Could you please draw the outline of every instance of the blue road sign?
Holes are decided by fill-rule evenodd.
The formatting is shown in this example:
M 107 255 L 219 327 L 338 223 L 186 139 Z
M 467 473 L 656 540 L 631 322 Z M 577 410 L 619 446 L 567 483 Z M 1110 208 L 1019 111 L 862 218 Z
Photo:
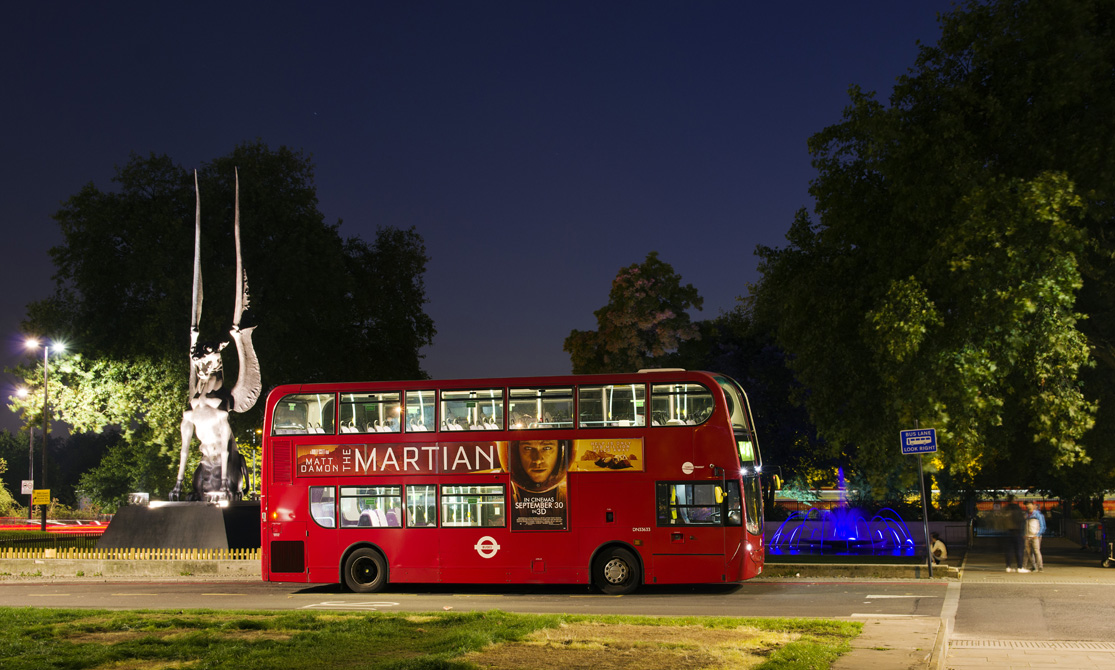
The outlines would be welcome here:
M 936 434 L 935 429 L 916 429 L 914 430 L 906 430 L 900 431 L 901 453 L 906 454 L 935 453 L 937 451 Z

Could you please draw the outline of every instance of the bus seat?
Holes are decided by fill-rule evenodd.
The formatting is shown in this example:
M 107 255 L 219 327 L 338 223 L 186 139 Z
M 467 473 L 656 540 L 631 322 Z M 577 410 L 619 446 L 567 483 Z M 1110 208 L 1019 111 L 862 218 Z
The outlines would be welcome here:
M 344 527 L 349 527 L 357 525 L 361 516 L 355 498 L 350 498 L 342 497 L 340 509 L 341 511 L 341 525 Z
M 357 525 L 360 527 L 371 527 L 375 525 L 375 520 L 371 510 L 366 510 L 360 515 L 359 520 Z
M 396 508 L 391 508 L 386 513 L 386 525 L 390 527 L 401 527 L 400 518 L 400 511 Z

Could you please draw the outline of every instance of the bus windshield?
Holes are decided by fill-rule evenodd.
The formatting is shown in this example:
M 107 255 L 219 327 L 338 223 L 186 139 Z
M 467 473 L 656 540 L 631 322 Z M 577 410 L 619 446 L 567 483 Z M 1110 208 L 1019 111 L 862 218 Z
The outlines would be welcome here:
M 761 459 L 756 438 L 752 426 L 752 422 L 748 405 L 745 394 L 735 381 L 730 378 L 716 375 L 715 379 L 724 392 L 727 404 L 741 465 L 745 467 L 755 467 L 757 471 L 761 468 Z

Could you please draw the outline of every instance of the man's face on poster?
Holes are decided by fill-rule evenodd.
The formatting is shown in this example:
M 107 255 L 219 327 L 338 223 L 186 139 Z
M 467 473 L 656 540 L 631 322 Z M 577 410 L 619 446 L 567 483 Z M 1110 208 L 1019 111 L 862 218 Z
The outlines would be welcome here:
M 539 485 L 546 481 L 556 466 L 559 454 L 558 442 L 553 440 L 520 441 L 519 450 L 519 457 L 523 470 L 534 483 Z

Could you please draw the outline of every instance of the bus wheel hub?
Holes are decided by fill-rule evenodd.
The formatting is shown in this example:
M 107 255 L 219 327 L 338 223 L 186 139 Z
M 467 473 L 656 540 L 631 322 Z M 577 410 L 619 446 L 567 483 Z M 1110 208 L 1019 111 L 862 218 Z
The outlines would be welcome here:
M 618 558 L 614 558 L 605 564 L 603 571 L 605 579 L 610 583 L 615 584 L 623 583 L 629 577 L 629 570 L 627 564 Z

